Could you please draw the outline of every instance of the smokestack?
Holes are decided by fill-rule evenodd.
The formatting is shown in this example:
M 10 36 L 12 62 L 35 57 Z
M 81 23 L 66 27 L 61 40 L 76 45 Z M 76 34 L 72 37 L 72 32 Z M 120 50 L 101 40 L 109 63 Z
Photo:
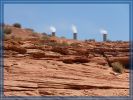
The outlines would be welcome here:
M 55 36 L 55 32 L 52 32 L 52 36 Z
M 73 39 L 77 40 L 77 29 L 75 25 L 72 25 L 73 37 Z
M 103 34 L 103 41 L 107 41 L 107 34 Z
M 100 31 L 103 36 L 103 41 L 107 41 L 107 37 L 108 33 L 107 31 L 102 29 L 101 31 Z
M 50 29 L 52 33 L 51 35 L 54 36 L 56 36 L 56 28 L 53 26 L 51 26 Z
M 73 39 L 77 40 L 77 33 L 73 33 Z

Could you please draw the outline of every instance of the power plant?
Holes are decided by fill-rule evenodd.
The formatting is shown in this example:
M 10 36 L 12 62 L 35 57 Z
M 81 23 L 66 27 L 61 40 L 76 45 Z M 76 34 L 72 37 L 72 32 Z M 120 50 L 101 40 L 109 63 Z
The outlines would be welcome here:
M 104 43 L 105 42 L 109 39 L 107 39 L 108 32 L 106 30 L 103 29 L 101 30 L 100 31 L 102 35 Z M 78 38 L 77 34 L 78 36 L 77 32 L 78 34 L 77 29 L 75 25 L 72 25 L 73 39 L 76 40 L 77 40 L 77 36 Z M 51 36 L 55 37 L 56 35 L 56 28 L 53 26 L 50 27 L 51 32 Z

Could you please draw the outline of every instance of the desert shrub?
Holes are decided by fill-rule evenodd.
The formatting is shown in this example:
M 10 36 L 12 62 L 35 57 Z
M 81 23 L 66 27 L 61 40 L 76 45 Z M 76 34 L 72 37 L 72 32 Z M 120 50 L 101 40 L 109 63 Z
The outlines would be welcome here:
M 42 38 L 40 39 L 45 40 L 49 40 L 49 36 L 42 36 Z
M 15 41 L 22 41 L 22 38 L 21 37 L 17 37 L 13 35 L 11 35 L 10 38 L 11 39 Z
M 58 46 L 54 46 L 51 51 L 59 53 L 63 55 L 68 55 L 69 53 L 68 49 L 64 47 Z
M 89 40 L 85 40 L 85 42 L 95 42 L 97 40 L 93 39 L 87 39 Z
M 20 37 L 15 37 L 15 41 L 22 41 L 22 38 Z
M 73 43 L 71 44 L 70 45 L 70 46 L 77 47 L 80 45 L 77 43 Z
M 3 34 L 3 38 L 5 42 L 6 41 L 10 40 L 10 36 L 6 35 L 8 34 Z
M 63 43 L 59 43 L 59 46 L 68 46 L 70 45 L 66 42 L 61 42 Z
M 47 36 L 41 36 L 40 38 L 38 34 L 33 35 L 38 38 L 37 39 L 37 40 L 35 44 L 37 46 L 44 46 L 42 45 L 47 44 L 48 46 L 49 42 L 49 37 Z
M 37 32 L 32 32 L 32 36 L 36 37 L 40 37 L 39 36 Z
M 69 44 L 65 42 L 61 43 L 53 42 L 49 42 L 48 45 L 51 46 L 59 46 L 64 47 L 69 46 Z
M 119 62 L 115 62 L 111 64 L 112 66 L 113 71 L 120 73 L 123 73 L 124 69 L 124 66 Z
M 5 29 L 4 27 L 4 33 L 7 34 L 11 34 L 12 31 L 11 28 L 6 27 Z
M 52 37 L 52 35 L 50 34 L 47 35 L 50 37 Z
M 21 28 L 21 24 L 17 23 L 14 23 L 13 26 L 19 28 Z
M 44 32 L 40 34 L 44 35 L 42 36 L 47 36 L 47 33 Z
M 37 43 L 33 45 L 37 46 L 42 46 L 44 44 L 39 43 Z
M 47 45 L 52 46 L 57 46 L 59 44 L 55 42 L 48 42 Z
M 107 42 L 112 42 L 112 41 L 108 39 L 108 40 L 105 41 Z

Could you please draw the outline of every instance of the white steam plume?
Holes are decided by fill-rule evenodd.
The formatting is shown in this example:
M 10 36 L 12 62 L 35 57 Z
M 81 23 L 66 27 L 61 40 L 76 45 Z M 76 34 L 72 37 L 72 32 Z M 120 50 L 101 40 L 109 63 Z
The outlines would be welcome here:
M 51 26 L 50 29 L 52 32 L 56 32 L 56 28 L 53 26 Z
M 77 33 L 77 29 L 75 25 L 72 25 L 72 29 L 73 33 Z
M 102 29 L 100 31 L 101 34 L 108 34 L 108 32 L 106 30 Z

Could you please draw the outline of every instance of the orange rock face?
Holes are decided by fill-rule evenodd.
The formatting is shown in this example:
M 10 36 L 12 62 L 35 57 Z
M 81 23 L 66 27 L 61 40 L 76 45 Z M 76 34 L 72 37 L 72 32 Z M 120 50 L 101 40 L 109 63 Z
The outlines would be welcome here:
M 19 41 L 17 40 L 12 40 L 9 38 L 4 41 L 4 95 L 9 96 L 129 96 L 129 69 L 125 69 L 123 74 L 115 73 L 111 68 L 110 64 L 114 62 L 120 62 L 128 68 L 130 64 L 129 59 L 129 42 L 92 42 L 88 42 L 73 40 L 62 39 L 55 37 L 53 40 L 53 36 L 51 39 L 45 40 L 45 42 L 39 42 L 39 38 L 33 41 L 33 37 L 31 37 L 25 36 L 25 39 Z M 19 29 L 14 29 L 14 34 L 21 33 L 26 31 Z M 65 41 L 65 42 L 69 44 L 61 44 Z M 29 31 L 28 35 L 31 33 Z

